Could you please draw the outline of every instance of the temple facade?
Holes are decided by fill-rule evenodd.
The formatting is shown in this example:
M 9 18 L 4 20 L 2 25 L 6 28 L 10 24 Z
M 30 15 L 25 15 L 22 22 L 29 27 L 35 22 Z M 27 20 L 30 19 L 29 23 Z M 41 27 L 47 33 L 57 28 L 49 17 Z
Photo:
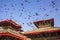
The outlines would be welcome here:
M 33 22 L 37 28 L 37 29 L 25 32 L 23 34 L 29 38 L 31 39 L 29 40 L 60 40 L 60 28 L 56 27 L 54 27 L 54 19 L 52 18 L 53 19 L 44 20 Z
M 44 20 L 33 22 L 34 24 L 37 28 L 38 29 L 27 31 L 28 32 L 23 32 L 21 25 L 19 25 L 13 21 L 12 20 L 8 20 L 0 21 L 0 40 L 60 40 L 60 28 L 56 27 L 54 27 L 54 19 L 52 18 L 53 19 Z
M 21 34 L 22 30 L 21 27 L 22 29 L 21 25 L 16 24 L 14 21 L 10 20 L 3 20 L 5 21 L 1 21 L 0 24 L 0 40 L 26 40 L 26 36 L 24 36 Z

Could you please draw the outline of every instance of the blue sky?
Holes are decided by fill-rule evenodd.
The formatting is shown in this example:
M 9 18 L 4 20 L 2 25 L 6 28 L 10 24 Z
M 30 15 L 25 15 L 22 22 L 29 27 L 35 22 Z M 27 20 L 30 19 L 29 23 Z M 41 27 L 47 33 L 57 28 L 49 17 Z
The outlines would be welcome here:
M 36 28 L 33 23 L 35 21 L 46 19 L 54 18 L 55 24 L 54 22 L 54 26 L 60 27 L 60 21 L 59 16 L 60 18 L 60 0 L 0 0 L 0 21 L 10 19 L 16 22 L 21 25 L 22 25 L 22 29 L 25 31 L 36 29 Z

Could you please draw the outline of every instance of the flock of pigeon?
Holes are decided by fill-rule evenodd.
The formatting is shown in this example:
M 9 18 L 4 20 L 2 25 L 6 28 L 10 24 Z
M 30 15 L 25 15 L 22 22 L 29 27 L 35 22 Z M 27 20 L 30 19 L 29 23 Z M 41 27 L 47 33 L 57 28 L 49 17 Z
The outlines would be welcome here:
M 22 10 L 18 9 L 18 11 L 22 11 L 19 15 L 18 13 L 19 17 L 23 16 L 24 12 L 23 14 L 23 11 L 27 12 L 25 9 L 27 8 L 24 7 L 24 3 L 23 2 L 21 3 L 20 4 L 22 8 Z M 37 17 L 35 16 L 40 16 L 41 14 L 37 12 L 34 13 L 34 15 L 31 15 L 30 16 L 31 12 L 28 12 L 29 15 L 27 16 L 27 18 L 26 17 L 23 19 L 28 19 L 29 20 L 30 20 L 32 16 Z M 53 9 L 54 7 L 55 11 L 59 11 L 58 10 L 56 7 L 56 1 L 54 0 L 52 2 L 51 0 L 51 5 L 50 5 L 52 8 Z M 5 12 L 6 16 L 8 15 L 8 10 L 9 12 L 10 8 L 6 6 L 8 5 L 4 4 L 4 7 L 6 8 L 4 8 Z M 13 17 L 13 15 L 11 15 L 15 13 L 9 13 L 12 14 L 8 17 L 11 19 L 14 19 L 16 21 L 18 20 L 14 18 L 16 17 Z M 11 8 L 12 6 L 13 10 L 16 10 L 15 6 L 19 5 L 17 4 L 11 4 Z M 43 10 L 46 11 L 46 8 L 42 7 L 40 7 L 39 10 Z M 30 26 L 34 23 L 28 22 L 30 23 L 26 23 L 27 25 L 32 27 L 34 26 Z M 24 2 L 27 2 L 25 3 L 29 4 L 32 3 L 28 1 L 30 0 L 24 0 Z M 46 13 L 45 16 L 48 17 L 50 15 Z M 37 3 L 41 2 L 39 1 L 41 0 L 36 0 Z M 3 8 L 3 6 L 0 5 L 0 9 Z M 0 13 L 4 12 L 4 11 L 0 10 Z M 23 21 L 22 24 L 25 24 Z M 0 19 L 0 20 L 4 20 L 2 19 Z M 22 20 L 21 19 L 21 21 L 22 21 Z

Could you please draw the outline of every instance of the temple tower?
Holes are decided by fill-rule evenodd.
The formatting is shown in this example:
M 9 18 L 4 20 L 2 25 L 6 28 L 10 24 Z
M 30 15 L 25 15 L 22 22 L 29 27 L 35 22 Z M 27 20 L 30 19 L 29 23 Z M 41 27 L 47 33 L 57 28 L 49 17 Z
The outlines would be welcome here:
M 21 34 L 22 30 L 21 27 L 22 29 L 21 25 L 19 25 L 13 21 L 11 20 L 6 20 L 4 21 L 0 21 L 0 40 L 26 40 L 26 37 Z
M 33 22 L 37 28 L 37 29 L 25 32 L 23 34 L 29 38 L 31 38 L 31 40 L 60 40 L 60 28 L 58 27 L 54 27 L 54 19 L 47 19 L 49 20 L 45 20 L 37 21 Z

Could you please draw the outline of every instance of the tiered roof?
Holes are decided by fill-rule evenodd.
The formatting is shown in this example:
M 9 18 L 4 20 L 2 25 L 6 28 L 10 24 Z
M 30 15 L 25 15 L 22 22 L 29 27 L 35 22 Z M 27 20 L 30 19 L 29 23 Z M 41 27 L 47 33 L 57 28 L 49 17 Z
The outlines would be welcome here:
M 32 35 L 33 34 L 35 35 L 36 34 L 37 35 L 37 34 L 42 34 L 42 33 L 60 32 L 60 28 L 57 27 L 53 27 L 54 26 L 54 19 L 42 20 L 41 21 L 37 21 L 33 23 L 35 24 L 36 27 L 37 27 L 37 29 L 25 32 L 23 34 L 28 36 L 28 35 Z M 40 23 L 40 22 L 51 22 L 51 26 L 48 27 L 40 28 L 38 29 L 38 26 L 36 24 Z M 52 27 L 51 27 L 52 26 Z
M 51 25 L 52 26 L 54 26 L 54 19 L 52 18 L 47 20 L 42 20 L 33 22 L 36 27 L 38 28 L 38 26 L 37 24 L 41 23 L 39 24 L 45 23 L 43 24 L 47 23 Z
M 49 27 L 47 28 L 41 28 L 29 31 L 22 33 L 25 35 L 37 34 L 35 35 L 39 34 L 46 33 L 56 32 L 60 32 L 60 28 L 56 27 L 51 27 L 53 28 Z
M 22 35 L 20 32 L 16 31 L 16 30 L 20 29 L 20 31 L 22 31 L 21 27 L 22 29 L 21 25 L 19 25 L 13 21 L 11 20 L 3 20 L 5 21 L 0 21 L 0 27 L 5 26 L 7 26 L 15 28 L 17 29 L 15 30 L 7 29 L 0 29 L 0 36 L 5 36 L 3 35 L 11 36 L 17 38 L 21 40 L 26 40 L 26 36 Z
M 0 21 L 0 26 L 10 26 L 14 28 L 22 30 L 21 27 L 22 29 L 21 25 L 19 25 L 13 21 L 11 20 L 3 20 L 5 21 Z

